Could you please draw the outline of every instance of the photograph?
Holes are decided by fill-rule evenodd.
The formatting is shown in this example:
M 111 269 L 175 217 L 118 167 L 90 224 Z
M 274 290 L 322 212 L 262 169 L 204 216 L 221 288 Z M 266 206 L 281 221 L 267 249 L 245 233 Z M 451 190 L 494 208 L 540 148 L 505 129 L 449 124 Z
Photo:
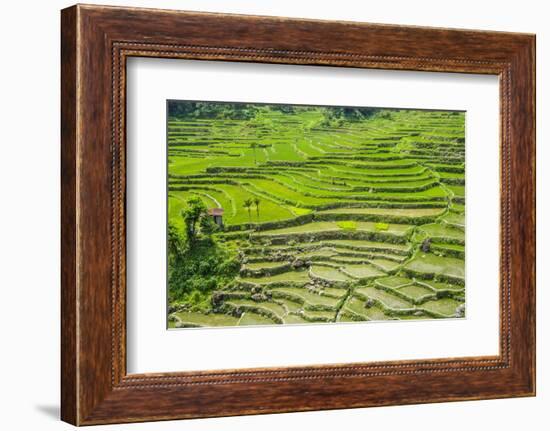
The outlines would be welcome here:
M 166 234 L 167 238 L 167 328 L 229 327 L 259 325 L 283 325 L 466 318 L 465 282 L 465 111 L 346 106 L 330 106 L 212 101 L 166 100 L 167 180 Z

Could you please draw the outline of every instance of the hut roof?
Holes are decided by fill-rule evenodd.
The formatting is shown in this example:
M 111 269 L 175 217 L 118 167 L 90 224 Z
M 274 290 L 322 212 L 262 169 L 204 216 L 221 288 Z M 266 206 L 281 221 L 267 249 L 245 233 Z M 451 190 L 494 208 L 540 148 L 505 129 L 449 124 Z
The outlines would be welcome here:
M 224 212 L 223 208 L 211 208 L 209 209 L 208 210 L 208 214 L 214 216 L 222 216 Z

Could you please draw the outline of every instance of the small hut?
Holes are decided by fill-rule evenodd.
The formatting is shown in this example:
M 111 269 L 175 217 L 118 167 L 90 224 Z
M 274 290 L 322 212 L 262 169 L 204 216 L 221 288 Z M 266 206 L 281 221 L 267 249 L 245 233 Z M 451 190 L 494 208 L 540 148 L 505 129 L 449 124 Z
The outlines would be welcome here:
M 214 221 L 220 228 L 223 227 L 223 216 L 224 212 L 223 208 L 212 208 L 208 209 L 208 214 L 212 217 Z

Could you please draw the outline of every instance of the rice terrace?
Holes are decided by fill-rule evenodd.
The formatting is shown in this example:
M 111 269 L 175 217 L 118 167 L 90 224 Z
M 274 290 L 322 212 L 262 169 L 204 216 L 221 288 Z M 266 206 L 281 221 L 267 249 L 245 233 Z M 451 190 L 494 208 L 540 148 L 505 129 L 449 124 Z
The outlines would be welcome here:
M 465 317 L 465 112 L 454 111 L 177 101 L 167 101 L 168 176 L 168 328 L 175 328 L 450 318 Z

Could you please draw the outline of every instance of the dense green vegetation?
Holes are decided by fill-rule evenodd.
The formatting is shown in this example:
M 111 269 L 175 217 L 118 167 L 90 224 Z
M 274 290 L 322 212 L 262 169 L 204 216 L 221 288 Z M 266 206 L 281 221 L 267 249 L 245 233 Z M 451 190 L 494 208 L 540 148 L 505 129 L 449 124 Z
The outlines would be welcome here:
M 464 174 L 464 113 L 460 112 L 168 101 L 168 273 L 169 327 L 180 327 L 285 324 L 464 317 L 465 313 L 464 293 L 465 213 Z

